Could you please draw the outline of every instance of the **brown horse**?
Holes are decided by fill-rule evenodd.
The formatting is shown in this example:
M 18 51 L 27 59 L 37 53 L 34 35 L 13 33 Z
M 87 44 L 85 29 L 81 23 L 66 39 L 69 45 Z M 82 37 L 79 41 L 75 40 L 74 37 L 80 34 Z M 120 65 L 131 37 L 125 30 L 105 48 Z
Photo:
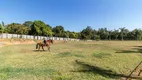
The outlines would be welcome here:
M 36 49 L 40 50 L 40 48 L 41 46 L 44 52 L 44 48 L 42 47 L 46 46 L 47 46 L 47 47 L 50 53 L 50 44 L 52 43 L 53 45 L 53 40 L 46 40 L 46 43 L 40 42 L 36 44 Z

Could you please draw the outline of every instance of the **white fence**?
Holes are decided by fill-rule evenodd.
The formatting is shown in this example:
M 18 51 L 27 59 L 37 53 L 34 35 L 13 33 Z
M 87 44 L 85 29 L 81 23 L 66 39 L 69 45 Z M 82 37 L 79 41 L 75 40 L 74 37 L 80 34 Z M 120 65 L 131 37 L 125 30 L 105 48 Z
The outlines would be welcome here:
M 30 39 L 42 40 L 43 38 L 47 39 L 58 40 L 68 40 L 75 41 L 79 41 L 79 39 L 68 38 L 56 37 L 50 37 L 40 36 L 26 35 L 14 34 L 10 34 L 2 33 L 4 34 L 0 34 L 0 37 L 1 39 L 6 38 L 10 38 L 8 39 L 13 38 L 17 38 Z

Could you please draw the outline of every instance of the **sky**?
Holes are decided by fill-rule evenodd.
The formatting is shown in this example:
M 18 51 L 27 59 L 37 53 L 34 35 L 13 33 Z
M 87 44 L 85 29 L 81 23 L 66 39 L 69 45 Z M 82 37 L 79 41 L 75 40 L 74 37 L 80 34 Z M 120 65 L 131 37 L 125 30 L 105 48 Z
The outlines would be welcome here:
M 97 30 L 97 29 L 106 27 L 109 30 L 118 29 L 122 27 L 124 27 L 130 30 L 132 30 L 138 28 L 142 29 L 142 0 L 0 0 L 0 22 L 3 21 L 4 21 L 5 24 L 9 24 L 14 22 L 17 23 L 23 23 L 26 21 L 42 20 L 43 21 L 47 24 L 52 25 L 50 26 L 54 27 L 58 25 L 62 25 L 66 31 L 67 30 L 78 32 L 84 29 L 88 26 L 91 26 L 92 28 Z

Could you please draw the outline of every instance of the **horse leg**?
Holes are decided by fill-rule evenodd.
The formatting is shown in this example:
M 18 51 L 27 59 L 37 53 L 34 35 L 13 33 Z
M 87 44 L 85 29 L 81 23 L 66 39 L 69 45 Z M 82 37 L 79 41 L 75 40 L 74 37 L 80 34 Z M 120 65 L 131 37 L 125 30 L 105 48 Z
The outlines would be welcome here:
M 48 47 L 48 51 L 50 52 L 50 46 L 46 46 Z
M 39 45 L 37 42 L 36 47 L 37 50 L 39 46 Z
M 41 48 L 40 44 L 38 49 L 40 52 L 40 46 Z
M 43 51 L 44 51 L 43 45 L 42 47 Z
M 50 47 L 48 47 L 49 53 L 50 51 Z

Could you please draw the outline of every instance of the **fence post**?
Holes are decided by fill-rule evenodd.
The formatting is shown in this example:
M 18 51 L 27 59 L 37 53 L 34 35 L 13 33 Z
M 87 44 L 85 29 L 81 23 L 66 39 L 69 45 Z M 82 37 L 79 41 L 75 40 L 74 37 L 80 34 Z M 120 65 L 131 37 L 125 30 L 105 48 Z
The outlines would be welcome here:
M 6 34 L 6 38 L 8 38 L 8 34 Z

